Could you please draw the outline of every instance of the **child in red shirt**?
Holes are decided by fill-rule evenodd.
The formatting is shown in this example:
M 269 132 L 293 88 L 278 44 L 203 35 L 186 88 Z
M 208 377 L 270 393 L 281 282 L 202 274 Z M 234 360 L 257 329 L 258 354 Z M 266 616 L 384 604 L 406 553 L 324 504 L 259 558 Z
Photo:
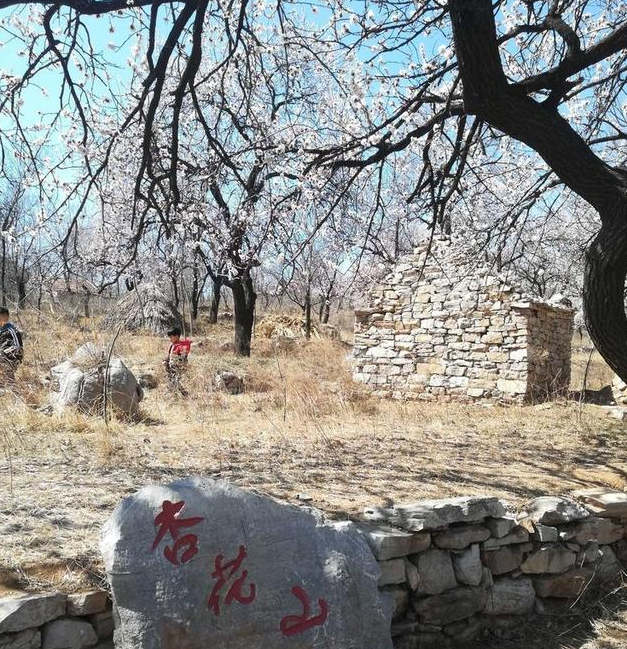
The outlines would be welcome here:
M 170 387 L 182 394 L 186 394 L 186 390 L 182 386 L 180 380 L 181 376 L 185 371 L 187 367 L 188 356 L 191 348 L 191 340 L 181 340 L 181 330 L 178 328 L 172 328 L 167 334 L 171 342 L 164 364 Z

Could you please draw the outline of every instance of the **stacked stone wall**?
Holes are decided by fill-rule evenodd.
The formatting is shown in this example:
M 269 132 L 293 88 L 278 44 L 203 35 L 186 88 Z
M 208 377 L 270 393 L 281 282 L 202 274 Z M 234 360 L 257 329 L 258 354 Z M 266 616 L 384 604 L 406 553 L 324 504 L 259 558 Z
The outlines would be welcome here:
M 422 398 L 453 397 L 463 399 L 493 398 L 520 401 L 546 394 L 549 387 L 554 391 L 568 385 L 570 378 L 570 346 L 573 312 L 570 308 L 529 299 L 500 278 L 491 274 L 475 262 L 471 263 L 466 255 L 448 239 L 442 239 L 429 246 L 423 246 L 399 263 L 391 274 L 370 292 L 369 306 L 356 312 L 354 352 L 354 379 L 370 386 L 378 395 L 399 398 Z
M 627 546 L 627 493 L 580 492 L 578 501 L 564 498 L 542 497 L 534 499 L 517 516 L 507 503 L 494 498 L 455 498 L 447 500 L 425 501 L 390 509 L 367 509 L 365 515 L 373 521 L 360 527 L 380 564 L 379 588 L 395 602 L 391 633 L 396 649 L 465 646 L 463 642 L 483 636 L 507 636 L 525 630 L 561 605 L 563 611 L 594 584 L 609 591 L 621 578 Z

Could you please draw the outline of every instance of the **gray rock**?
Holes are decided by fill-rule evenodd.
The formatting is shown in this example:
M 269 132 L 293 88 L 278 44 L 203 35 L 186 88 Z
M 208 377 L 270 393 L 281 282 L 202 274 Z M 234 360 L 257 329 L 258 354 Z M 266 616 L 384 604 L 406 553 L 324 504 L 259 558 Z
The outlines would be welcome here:
M 433 540 L 438 547 L 448 549 L 464 549 L 474 543 L 484 541 L 490 537 L 490 530 L 482 525 L 462 525 L 464 526 L 450 528 L 446 531 L 442 533 L 434 535 Z
M 240 394 L 245 392 L 245 378 L 230 370 L 219 370 L 214 378 L 214 383 L 217 389 L 221 390 L 230 394 L 235 395 Z
M 486 604 L 484 612 L 488 615 L 520 615 L 528 613 L 534 609 L 535 593 L 531 579 L 527 577 L 520 577 L 516 579 L 506 577 L 495 580 L 493 586 L 487 593 Z
M 400 558 L 381 562 L 378 563 L 380 572 L 378 580 L 378 586 L 394 585 L 404 583 L 406 579 L 405 574 L 405 566 L 404 559 Z
M 423 551 L 429 547 L 431 541 L 431 537 L 429 533 L 409 533 L 405 531 L 383 526 L 364 523 L 358 523 L 357 528 L 363 535 L 378 561 L 406 556 Z
M 446 550 L 430 549 L 420 554 L 410 556 L 410 561 L 417 566 L 420 582 L 417 591 L 418 594 L 426 594 L 431 595 L 438 594 L 455 587 L 457 584 L 450 555 Z
M 495 548 L 510 545 L 525 543 L 529 540 L 529 533 L 523 526 L 517 526 L 508 534 L 499 538 L 491 538 L 485 541 L 482 547 L 485 549 Z
M 110 610 L 88 616 L 89 621 L 93 627 L 99 639 L 102 639 L 112 637 L 114 629 L 114 619 L 113 612 Z
M 532 537 L 533 539 L 543 543 L 550 542 L 557 542 L 559 537 L 558 529 L 556 527 L 548 526 L 540 524 L 533 524 L 533 528 Z
M 387 587 L 381 590 L 383 593 L 391 597 L 393 602 L 393 609 L 392 620 L 396 621 L 403 617 L 409 606 L 409 593 L 407 589 L 402 587 Z
M 56 594 L 40 595 L 17 598 L 12 597 L 0 599 L 0 633 L 13 633 L 40 626 L 47 622 L 65 614 L 66 602 L 66 595 Z
M 576 559 L 576 554 L 570 550 L 557 546 L 548 546 L 539 548 L 530 554 L 521 565 L 521 569 L 524 573 L 535 574 L 547 573 L 552 574 L 561 573 L 565 572 L 575 565 Z
M 58 385 L 58 392 L 52 395 L 52 400 L 56 408 L 62 409 L 68 406 L 73 406 L 87 412 L 100 413 L 103 409 L 105 389 L 105 377 L 108 376 L 108 400 L 112 407 L 126 414 L 135 414 L 143 397 L 143 391 L 134 375 L 118 357 L 111 357 L 107 372 L 105 353 L 89 355 L 85 359 L 83 352 L 85 347 L 94 347 L 89 344 L 80 348 L 73 357 L 77 364 L 70 360 L 53 367 L 51 371 L 54 380 Z
M 415 591 L 419 588 L 420 578 L 417 566 L 406 558 L 404 558 L 405 568 L 406 581 L 409 586 L 410 590 Z
M 377 587 L 379 568 L 367 543 L 351 523 L 332 523 L 316 510 L 289 506 L 214 480 L 188 479 L 165 486 L 148 487 L 121 502 L 104 528 L 100 545 L 119 620 L 115 632 L 116 649 L 151 649 L 169 644 L 173 647 L 194 646 L 215 649 L 304 649 L 322 644 L 329 649 L 390 649 L 391 598 L 380 597 Z
M 96 645 L 99 640 L 93 628 L 89 622 L 83 620 L 66 618 L 67 619 L 58 619 L 48 623 L 43 627 L 42 638 L 42 649 L 82 649 Z
M 67 603 L 67 614 L 71 616 L 84 616 L 102 612 L 106 610 L 108 603 L 108 597 L 107 592 L 100 590 L 72 594 L 68 596 Z
M 509 534 L 516 525 L 516 521 L 512 518 L 489 518 L 484 521 L 484 525 L 489 529 L 492 536 L 496 538 L 501 538 Z
M 581 500 L 590 511 L 597 516 L 607 518 L 627 518 L 627 493 L 618 491 L 609 491 L 602 489 L 591 489 L 574 492 L 575 497 Z
M 159 381 L 157 377 L 153 374 L 149 372 L 142 372 L 138 374 L 137 379 L 140 386 L 145 390 L 150 390 L 155 389 L 159 386 Z
M 450 524 L 468 522 L 475 523 L 488 517 L 495 518 L 502 518 L 506 512 L 503 502 L 496 498 L 474 496 L 476 497 L 461 497 L 438 500 L 426 500 L 405 506 L 401 506 L 389 508 L 368 508 L 364 510 L 365 519 L 391 524 L 406 530 L 415 531 L 444 530 Z
M 460 584 L 475 586 L 481 584 L 483 573 L 483 568 L 478 544 L 473 544 L 470 548 L 458 553 L 452 553 L 452 559 L 455 577 Z
M 625 531 L 623 527 L 615 524 L 607 518 L 591 517 L 584 521 L 561 527 L 559 533 L 560 540 L 567 541 L 573 541 L 580 545 L 584 545 L 590 542 L 595 541 L 602 545 L 614 543 L 624 537 Z
M 505 547 L 489 550 L 485 550 L 481 552 L 481 558 L 483 562 L 489 569 L 493 575 L 499 575 L 513 571 L 519 568 L 523 560 L 523 551 L 518 547 Z
M 528 502 L 523 508 L 523 512 L 519 518 L 529 518 L 532 522 L 550 526 L 559 525 L 586 519 L 590 516 L 589 511 L 579 504 L 571 500 L 559 497 L 543 496 L 534 499 Z
M 0 635 L 0 649 L 40 649 L 41 645 L 41 634 L 38 628 L 29 629 L 15 633 Z
M 595 567 L 598 576 L 603 579 L 616 579 L 620 577 L 622 573 L 622 567 L 613 550 L 607 546 L 603 546 L 598 549 L 601 556 L 599 563 Z
M 418 600 L 414 600 L 412 604 L 420 621 L 433 624 L 444 625 L 467 618 L 483 610 L 486 602 L 486 590 L 481 587 L 461 586 L 440 594 Z
M 594 569 L 586 567 L 582 567 L 573 569 L 565 573 L 557 575 L 544 575 L 533 579 L 533 584 L 537 595 L 543 598 L 550 597 L 571 599 L 575 599 L 580 595 L 590 582 L 594 575 Z

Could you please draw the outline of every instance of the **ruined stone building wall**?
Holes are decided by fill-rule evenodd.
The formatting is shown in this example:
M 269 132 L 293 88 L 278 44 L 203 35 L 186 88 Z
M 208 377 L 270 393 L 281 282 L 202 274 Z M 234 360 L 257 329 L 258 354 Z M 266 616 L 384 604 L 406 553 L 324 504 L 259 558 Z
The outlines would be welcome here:
M 442 238 L 432 243 L 431 249 L 425 244 L 400 262 L 385 280 L 371 291 L 367 308 L 356 311 L 354 358 L 354 379 L 372 387 L 378 395 L 399 398 L 423 398 L 449 396 L 460 398 L 500 398 L 519 400 L 563 389 L 570 380 L 570 345 L 573 312 L 570 308 L 527 299 L 525 295 L 482 267 L 448 239 Z

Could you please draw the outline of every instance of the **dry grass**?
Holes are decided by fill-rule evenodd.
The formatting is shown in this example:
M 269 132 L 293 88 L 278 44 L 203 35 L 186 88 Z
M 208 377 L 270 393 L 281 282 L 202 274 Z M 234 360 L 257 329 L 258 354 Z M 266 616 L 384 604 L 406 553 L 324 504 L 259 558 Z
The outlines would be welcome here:
M 102 420 L 70 412 L 57 417 L 37 410 L 47 399 L 42 379 L 49 367 L 72 353 L 84 341 L 108 344 L 109 336 L 75 331 L 66 326 L 28 319 L 23 323 L 28 353 L 15 394 L 0 394 L 0 445 L 6 458 L 0 462 L 0 589 L 40 588 L 49 585 L 70 589 L 98 577 L 97 539 L 100 527 L 120 498 L 147 483 L 197 474 L 222 478 L 292 502 L 300 492 L 312 496 L 314 505 L 337 517 L 358 516 L 364 506 L 454 495 L 488 493 L 506 497 L 515 507 L 533 495 L 565 493 L 572 489 L 600 485 L 621 489 L 627 486 L 627 427 L 608 418 L 602 408 L 563 401 L 547 405 L 507 407 L 442 403 L 378 401 L 351 381 L 346 345 L 324 339 L 300 342 L 290 353 L 277 351 L 269 339 L 255 339 L 252 359 L 237 358 L 221 350 L 231 335 L 229 326 L 207 327 L 196 332 L 189 371 L 184 381 L 191 395 L 185 399 L 168 392 L 163 382 L 146 396 L 139 421 L 114 420 L 107 427 Z M 159 374 L 168 341 L 151 336 L 121 336 L 115 348 L 131 368 Z M 233 369 L 246 375 L 247 393 L 233 396 L 214 391 L 212 378 L 218 369 Z M 609 376 L 603 364 L 593 357 L 588 374 L 588 388 L 599 389 Z M 589 355 L 584 350 L 574 356 L 574 388 L 578 388 Z

